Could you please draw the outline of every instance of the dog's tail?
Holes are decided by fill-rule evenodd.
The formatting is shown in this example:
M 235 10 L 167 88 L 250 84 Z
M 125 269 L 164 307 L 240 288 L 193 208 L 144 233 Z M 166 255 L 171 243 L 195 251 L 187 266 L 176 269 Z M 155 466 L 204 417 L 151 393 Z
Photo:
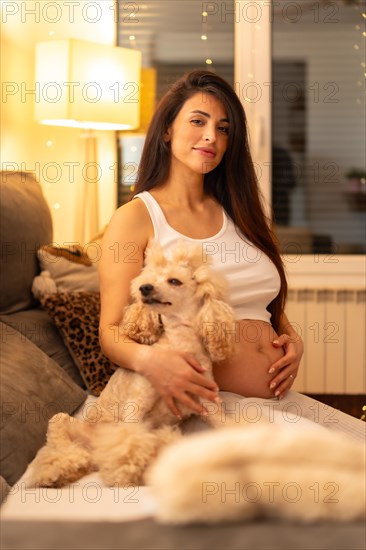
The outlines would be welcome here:
M 170 523 L 208 522 L 244 520 L 259 516 L 279 517 L 306 522 L 328 519 L 348 521 L 365 518 L 365 446 L 327 429 L 299 432 L 269 425 L 242 428 L 226 428 L 188 436 L 181 441 L 166 448 L 147 474 L 147 481 L 151 485 L 157 507 L 156 516 L 159 521 Z

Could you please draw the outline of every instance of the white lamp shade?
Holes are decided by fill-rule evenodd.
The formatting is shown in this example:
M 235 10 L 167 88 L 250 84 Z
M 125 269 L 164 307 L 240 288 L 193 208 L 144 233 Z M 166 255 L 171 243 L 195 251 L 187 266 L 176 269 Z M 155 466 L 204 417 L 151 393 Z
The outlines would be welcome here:
M 116 130 L 137 129 L 140 124 L 140 93 L 141 55 L 140 51 L 74 39 L 42 42 L 36 44 L 36 86 L 40 87 L 35 107 L 35 119 L 42 124 L 101 130 Z

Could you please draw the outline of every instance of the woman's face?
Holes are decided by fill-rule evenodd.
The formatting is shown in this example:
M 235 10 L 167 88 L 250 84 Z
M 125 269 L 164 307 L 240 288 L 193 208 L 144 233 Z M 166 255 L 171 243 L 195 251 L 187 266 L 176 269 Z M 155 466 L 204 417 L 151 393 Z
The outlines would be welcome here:
M 199 92 L 185 102 L 165 136 L 166 141 L 170 141 L 171 147 L 171 170 L 178 168 L 202 175 L 212 171 L 220 163 L 227 148 L 229 127 L 229 122 L 223 104 L 213 96 L 204 92 Z

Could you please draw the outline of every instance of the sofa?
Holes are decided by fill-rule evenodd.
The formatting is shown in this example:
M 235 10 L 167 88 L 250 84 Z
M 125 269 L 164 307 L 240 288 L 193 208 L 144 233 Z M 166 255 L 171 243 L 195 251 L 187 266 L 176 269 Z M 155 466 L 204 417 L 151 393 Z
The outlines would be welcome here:
M 0 257 L 1 279 L 0 310 L 1 345 L 1 425 L 0 479 L 2 498 L 21 475 L 44 442 L 48 420 L 55 414 L 62 411 L 71 414 L 82 404 L 87 395 L 86 386 L 75 361 L 54 321 L 31 292 L 34 279 L 40 274 L 41 268 L 37 252 L 43 246 L 53 242 L 51 215 L 40 185 L 31 173 L 13 172 L 0 172 L 1 212 L 1 252 Z
M 31 173 L 1 172 L 0 176 L 1 240 L 0 268 L 1 278 L 0 311 L 1 345 L 1 424 L 0 477 L 2 497 L 16 484 L 45 440 L 48 421 L 57 412 L 79 413 L 89 394 L 99 395 L 115 368 L 101 352 L 98 339 L 99 298 L 96 265 L 77 248 L 70 252 L 52 242 L 52 224 L 50 212 L 39 184 Z M 44 548 L 71 549 L 93 548 L 140 549 L 153 548 L 218 549 L 269 548 L 278 549 L 339 548 L 350 549 L 363 548 L 365 529 L 364 522 L 337 524 L 329 522 L 309 526 L 284 523 L 274 520 L 245 521 L 219 525 L 192 525 L 181 527 L 159 525 L 151 518 L 127 521 L 111 521 L 98 517 L 98 508 L 92 521 L 59 517 L 55 520 L 38 517 L 36 521 L 22 517 L 5 521 L 0 534 L 3 550 Z M 354 420 L 340 413 L 340 424 L 350 422 L 349 430 L 354 430 Z M 116 516 L 119 507 L 113 491 L 110 503 Z M 311 403 L 302 403 L 311 411 Z M 88 250 L 98 250 L 98 243 Z M 33 509 L 30 501 L 28 512 Z

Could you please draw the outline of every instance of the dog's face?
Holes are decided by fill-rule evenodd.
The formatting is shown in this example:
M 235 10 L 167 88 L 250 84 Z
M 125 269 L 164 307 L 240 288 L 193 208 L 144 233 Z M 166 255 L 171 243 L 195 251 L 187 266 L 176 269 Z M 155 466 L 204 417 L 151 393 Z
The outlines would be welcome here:
M 158 267 L 152 262 L 147 264 L 139 276 L 132 282 L 132 296 L 135 301 L 139 301 L 151 307 L 157 312 L 167 314 L 179 312 L 194 302 L 197 289 L 197 283 L 189 266 L 175 265 L 171 262 L 167 261 L 166 265 Z
M 192 312 L 201 307 L 203 302 L 208 296 L 218 298 L 222 292 L 222 286 L 216 279 L 210 268 L 208 261 L 203 261 L 201 248 L 182 244 L 176 247 L 168 259 L 159 245 L 153 245 L 146 250 L 145 266 L 139 276 L 132 281 L 131 288 L 131 294 L 134 301 L 141 302 L 151 307 L 157 312 L 165 315 Z

